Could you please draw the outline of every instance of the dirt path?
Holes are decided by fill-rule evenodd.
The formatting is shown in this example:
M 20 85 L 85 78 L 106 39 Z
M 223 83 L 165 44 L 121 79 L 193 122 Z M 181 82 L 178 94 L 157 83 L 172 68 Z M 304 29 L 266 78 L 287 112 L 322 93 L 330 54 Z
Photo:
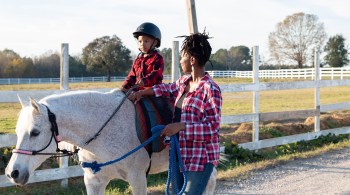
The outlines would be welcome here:
M 216 194 L 274 194 L 300 194 L 304 195 L 313 194 L 350 194 L 350 148 L 340 150 L 330 152 L 317 157 L 306 159 L 300 159 L 292 161 L 264 170 L 255 172 L 252 175 L 245 179 L 237 179 L 229 181 L 217 181 Z

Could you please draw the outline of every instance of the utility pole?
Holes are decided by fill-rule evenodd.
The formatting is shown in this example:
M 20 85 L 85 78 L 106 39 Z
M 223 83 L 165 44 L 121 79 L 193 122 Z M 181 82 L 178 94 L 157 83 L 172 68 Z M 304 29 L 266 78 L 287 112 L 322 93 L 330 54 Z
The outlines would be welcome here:
M 195 5 L 195 1 L 193 0 L 186 0 L 187 8 L 188 19 L 189 27 L 190 34 L 194 33 L 198 33 L 197 21 L 196 14 Z M 172 73 L 171 82 L 173 82 L 177 80 L 180 76 L 179 63 L 179 45 L 178 41 L 174 41 L 173 43 L 172 58 Z
M 195 0 L 186 0 L 187 6 L 187 10 L 188 18 L 190 33 L 198 33 L 197 19 L 196 14 L 195 4 Z

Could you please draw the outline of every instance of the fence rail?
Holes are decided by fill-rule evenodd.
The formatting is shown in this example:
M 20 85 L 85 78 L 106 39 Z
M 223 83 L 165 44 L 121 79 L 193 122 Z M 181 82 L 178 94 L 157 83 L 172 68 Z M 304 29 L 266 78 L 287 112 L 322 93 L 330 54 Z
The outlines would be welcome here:
M 306 68 L 302 69 L 290 69 L 268 70 L 259 70 L 259 78 L 285 79 L 314 79 L 314 68 Z M 0 78 L 0 85 L 21 84 L 30 84 L 53 83 L 59 83 L 61 78 Z M 350 67 L 344 67 L 340 68 L 320 68 L 320 78 L 341 79 L 350 78 Z M 206 71 L 214 78 L 235 78 L 233 77 L 242 78 L 252 78 L 253 71 L 219 71 L 215 70 L 213 71 Z M 104 76 L 105 77 L 70 77 L 69 80 L 70 83 L 86 82 L 106 82 L 108 78 Z M 111 77 L 111 82 L 118 81 L 122 81 L 126 78 L 123 76 L 115 76 Z M 164 80 L 171 80 L 171 75 L 164 75 Z
M 49 84 L 56 83 L 60 83 L 60 78 L 1 78 L 0 81 L 0 85 L 22 84 L 38 84 L 51 83 Z M 101 77 L 69 77 L 69 83 L 89 82 L 106 82 L 109 78 L 105 76 Z M 113 76 L 110 81 L 114 82 L 117 81 L 124 81 L 125 77 L 123 76 Z M 171 75 L 164 75 L 164 79 L 166 80 L 170 80 L 171 79 Z
M 314 79 L 315 75 L 315 69 L 313 68 L 306 68 L 302 69 L 290 69 L 268 70 L 259 70 L 259 75 L 258 73 L 259 78 L 282 79 Z M 320 68 L 320 79 L 324 78 L 331 79 L 341 79 L 350 78 L 350 67 L 344 67 L 340 68 Z M 215 78 L 231 78 L 235 77 L 240 78 L 252 78 L 253 74 L 253 71 L 208 71 L 211 76 Z

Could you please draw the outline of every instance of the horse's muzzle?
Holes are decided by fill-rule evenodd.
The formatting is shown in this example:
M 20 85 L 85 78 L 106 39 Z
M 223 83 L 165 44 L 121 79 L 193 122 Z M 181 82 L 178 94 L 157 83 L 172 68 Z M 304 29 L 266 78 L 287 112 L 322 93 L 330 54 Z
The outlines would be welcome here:
M 24 185 L 28 182 L 29 176 L 29 174 L 27 170 L 21 170 L 17 169 L 9 170 L 9 168 L 7 167 L 5 172 L 7 177 L 11 182 L 16 184 L 19 185 Z

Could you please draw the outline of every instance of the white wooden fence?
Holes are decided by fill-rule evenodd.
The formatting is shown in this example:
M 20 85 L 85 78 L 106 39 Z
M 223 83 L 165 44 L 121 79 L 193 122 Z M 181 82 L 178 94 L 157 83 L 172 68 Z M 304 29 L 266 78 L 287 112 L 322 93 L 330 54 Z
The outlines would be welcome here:
M 313 75 L 314 80 L 307 81 L 260 83 L 259 80 L 258 47 L 254 47 L 253 52 L 254 59 L 253 60 L 254 64 L 251 77 L 253 77 L 253 83 L 243 84 L 230 84 L 220 85 L 222 92 L 253 92 L 253 112 L 250 114 L 243 114 L 226 116 L 222 116 L 221 124 L 228 124 L 249 122 L 253 122 L 253 139 L 251 142 L 239 144 L 241 147 L 253 150 L 291 143 L 303 140 L 311 140 L 323 135 L 330 133 L 338 134 L 350 134 L 350 127 L 345 127 L 326 130 L 320 130 L 320 112 L 325 112 L 337 110 L 350 109 L 350 102 L 345 102 L 334 104 L 324 105 L 320 105 L 320 87 L 350 86 L 350 80 L 320 80 L 321 77 L 319 65 L 319 53 L 315 52 L 315 68 L 313 68 Z M 273 112 L 263 113 L 259 112 L 259 91 L 276 90 L 301 89 L 305 89 L 306 88 L 313 88 L 315 98 L 314 109 L 306 110 L 301 110 L 282 112 Z M 259 123 L 263 121 L 282 120 L 292 118 L 305 118 L 310 116 L 315 117 L 315 121 L 314 132 L 300 134 L 262 140 L 259 139 Z M 69 167 L 36 171 L 33 177 L 30 178 L 29 182 L 31 183 L 45 181 L 68 178 L 82 175 L 82 169 L 78 166 Z M 0 135 L 0 147 L 6 147 L 15 145 L 16 137 L 15 135 Z M 5 187 L 14 185 L 7 180 L 6 176 L 2 175 L 0 178 L 0 187 Z
M 259 70 L 259 78 L 294 79 L 308 79 L 313 80 L 315 75 L 314 68 L 306 68 L 302 69 L 289 69 L 267 70 Z M 30 84 L 53 83 L 60 83 L 60 78 L 0 78 L 0 84 L 6 85 L 15 84 Z M 343 79 L 350 78 L 350 67 L 344 67 L 340 68 L 320 68 L 320 79 Z M 253 71 L 222 71 L 214 70 L 212 71 L 207 71 L 212 77 L 217 78 L 235 78 L 233 77 L 242 78 L 252 78 L 253 74 Z M 101 77 L 69 77 L 69 83 L 86 82 L 106 82 L 108 77 L 105 76 Z M 111 79 L 112 82 L 117 81 L 122 81 L 126 78 L 123 76 L 112 76 Z M 171 75 L 164 75 L 164 80 L 171 80 Z
M 304 68 L 302 69 L 289 69 L 267 70 L 259 70 L 259 75 L 258 73 L 259 78 L 282 79 L 302 79 L 306 80 L 307 79 L 314 80 L 315 74 L 315 68 Z M 320 79 L 332 79 L 330 80 L 337 79 L 343 79 L 350 78 L 350 67 L 342 67 L 340 68 L 320 68 Z M 219 71 L 215 70 L 213 71 L 208 71 L 211 76 L 215 78 L 235 78 L 233 77 L 242 78 L 253 78 L 253 71 Z
M 4 85 L 21 84 L 38 84 L 51 83 L 49 84 L 56 83 L 60 83 L 60 78 L 0 78 L 0 85 Z M 91 82 L 106 82 L 108 78 L 105 76 L 101 76 L 103 77 L 69 77 L 68 82 L 69 80 L 69 83 Z M 115 81 L 123 81 L 125 80 L 125 76 L 112 76 L 110 81 L 114 82 Z M 164 75 L 164 80 L 169 80 L 171 79 L 171 75 Z

